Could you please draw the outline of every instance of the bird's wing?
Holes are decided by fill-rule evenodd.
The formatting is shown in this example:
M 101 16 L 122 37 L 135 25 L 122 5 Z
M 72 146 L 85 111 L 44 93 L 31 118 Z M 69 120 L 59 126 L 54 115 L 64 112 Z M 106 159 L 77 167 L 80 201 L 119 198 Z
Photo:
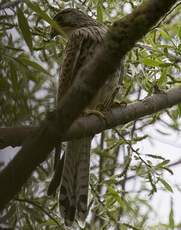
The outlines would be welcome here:
M 58 101 L 64 96 L 72 84 L 74 80 L 77 73 L 80 69 L 86 62 L 90 60 L 94 53 L 95 49 L 96 48 L 101 44 L 105 30 L 95 27 L 94 28 L 90 27 L 91 28 L 84 28 L 78 29 L 74 32 L 72 34 L 69 39 L 65 50 L 65 54 L 61 71 L 60 76 L 58 92 Z

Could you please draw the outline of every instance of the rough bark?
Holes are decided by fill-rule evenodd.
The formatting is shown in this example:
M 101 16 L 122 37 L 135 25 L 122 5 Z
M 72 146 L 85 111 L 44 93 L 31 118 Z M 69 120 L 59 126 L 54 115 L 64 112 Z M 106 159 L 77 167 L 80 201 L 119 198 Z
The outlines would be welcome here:
M 154 113 L 181 103 L 181 87 L 177 87 L 170 90 L 164 93 L 159 94 L 155 94 L 152 96 L 146 98 L 142 101 L 135 102 L 123 107 L 117 107 L 108 112 L 104 113 L 105 117 L 105 120 L 98 117 L 94 115 L 91 115 L 86 117 L 82 117 L 76 120 L 65 134 L 59 141 L 67 141 L 78 138 L 82 137 L 82 135 L 87 136 L 91 136 L 95 134 L 99 133 L 107 129 L 113 128 L 119 125 L 123 125 L 127 123 L 141 118 L 147 115 L 150 115 Z M 10 127 L 6 128 L 0 128 L 0 149 L 10 146 L 14 147 L 21 146 L 26 139 L 34 132 L 39 129 L 37 127 Z

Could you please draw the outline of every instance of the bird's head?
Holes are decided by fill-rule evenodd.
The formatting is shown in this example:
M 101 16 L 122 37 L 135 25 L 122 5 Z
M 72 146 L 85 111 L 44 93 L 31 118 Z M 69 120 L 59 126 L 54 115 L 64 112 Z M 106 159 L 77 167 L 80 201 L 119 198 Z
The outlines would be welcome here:
M 67 8 L 69 9 L 65 9 L 56 14 L 53 19 L 55 20 L 60 27 L 63 32 L 68 36 L 72 33 L 73 30 L 83 27 L 91 26 L 99 24 L 96 21 L 81 11 L 77 9 L 71 8 Z M 51 35 L 52 38 L 59 34 L 60 34 L 56 29 L 52 28 Z

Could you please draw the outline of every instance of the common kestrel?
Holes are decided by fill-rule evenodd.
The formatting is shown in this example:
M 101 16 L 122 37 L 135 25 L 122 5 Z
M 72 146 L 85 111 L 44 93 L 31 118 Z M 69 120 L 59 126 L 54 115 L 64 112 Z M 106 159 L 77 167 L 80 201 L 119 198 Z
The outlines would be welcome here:
M 78 71 L 93 58 L 96 51 L 100 46 L 104 45 L 103 40 L 106 33 L 106 27 L 79 10 L 71 8 L 60 11 L 54 18 L 68 39 L 65 51 L 63 62 L 60 73 L 58 92 L 57 101 L 59 101 L 66 93 L 76 78 Z M 90 155 L 91 141 L 93 137 L 84 137 L 67 142 L 63 169 L 61 178 L 59 198 L 60 204 L 60 211 L 61 215 L 64 219 L 65 225 L 71 226 L 76 218 L 81 221 L 84 222 L 88 212 L 88 197 L 89 177 Z M 105 85 L 101 88 L 88 107 L 89 110 L 95 110 L 104 111 L 110 109 L 114 98 L 119 89 L 120 83 L 120 71 L 118 71 L 112 76 L 110 76 Z M 52 36 L 56 36 L 60 33 L 54 29 L 52 32 Z

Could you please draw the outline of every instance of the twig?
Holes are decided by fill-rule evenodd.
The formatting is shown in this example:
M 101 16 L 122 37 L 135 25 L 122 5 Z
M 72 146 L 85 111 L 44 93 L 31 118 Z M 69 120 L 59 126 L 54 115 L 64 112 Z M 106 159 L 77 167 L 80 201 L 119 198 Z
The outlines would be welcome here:
M 23 202 L 28 203 L 39 209 L 44 213 L 51 219 L 52 219 L 59 227 L 64 226 L 60 224 L 50 213 L 43 208 L 42 207 L 42 206 L 30 200 L 26 199 L 15 198 L 14 200 L 19 202 Z
M 104 209 L 111 220 L 113 220 L 113 222 L 117 224 L 117 221 L 116 220 L 107 209 L 103 201 L 101 201 L 101 200 L 98 193 L 97 193 L 92 184 L 91 182 L 90 184 L 91 190 L 92 190 L 98 201 Z
M 12 2 L 1 3 L 0 6 L 0 10 L 3 10 L 7 8 L 15 7 L 20 3 L 24 1 L 22 0 L 16 0 Z
M 168 15 L 176 9 L 181 3 L 180 0 L 177 4 L 172 7 L 170 11 L 167 12 L 164 16 L 165 17 L 161 17 L 163 18 L 151 29 L 153 30 L 159 27 L 162 22 L 164 22 L 164 21 L 168 16 Z

